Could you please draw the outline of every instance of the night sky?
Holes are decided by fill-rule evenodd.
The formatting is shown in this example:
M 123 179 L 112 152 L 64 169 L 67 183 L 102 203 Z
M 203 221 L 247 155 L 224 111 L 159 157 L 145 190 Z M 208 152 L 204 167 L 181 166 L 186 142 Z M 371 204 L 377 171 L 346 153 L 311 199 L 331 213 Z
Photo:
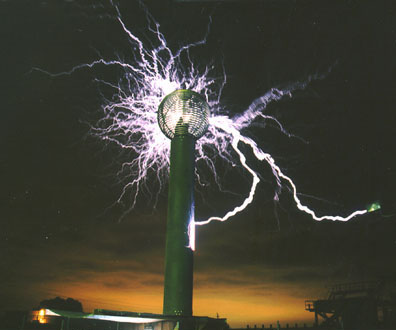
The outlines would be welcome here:
M 294 94 L 268 106 L 267 113 L 278 118 L 290 132 L 301 138 L 287 138 L 272 125 L 258 121 L 242 133 L 254 139 L 263 150 L 272 154 L 285 173 L 294 179 L 302 201 L 320 214 L 346 215 L 375 201 L 382 202 L 382 211 L 357 217 L 346 223 L 316 222 L 296 208 L 286 186 L 277 205 L 273 201 L 275 182 L 268 165 L 254 161 L 250 149 L 244 148 L 251 166 L 260 173 L 262 179 L 255 201 L 246 211 L 224 223 L 214 223 L 198 228 L 194 276 L 194 314 L 225 317 L 233 327 L 263 323 L 312 322 L 314 316 L 304 310 L 304 300 L 326 296 L 326 286 L 336 283 L 396 278 L 396 204 L 393 186 L 396 182 L 395 128 L 396 122 L 396 5 L 394 1 L 325 1 L 247 0 L 214 2 L 151 0 L 144 3 L 158 22 L 172 50 L 205 36 L 210 16 L 212 23 L 206 44 L 191 51 L 191 58 L 199 67 L 212 62 L 216 78 L 221 79 L 224 67 L 228 79 L 221 100 L 230 116 L 243 112 L 252 101 L 270 89 L 306 79 L 315 74 L 326 75 Z M 96 308 L 161 313 L 162 305 L 167 189 L 165 183 L 155 208 L 153 195 L 159 190 L 154 173 L 133 211 L 120 220 L 122 212 L 129 207 L 128 201 L 112 207 L 125 183 L 117 173 L 121 164 L 137 156 L 107 145 L 88 135 L 90 125 L 100 118 L 106 92 L 99 88 L 94 78 L 117 82 L 123 72 L 114 68 L 81 69 L 70 76 L 52 77 L 32 68 L 38 68 L 54 73 L 70 70 L 73 66 L 102 58 L 133 62 L 133 50 L 115 17 L 116 13 L 109 1 L 40 1 L 4 0 L 0 2 L 1 24 L 1 78 L 0 235 L 0 310 L 33 309 L 41 300 L 58 296 L 74 298 L 82 302 L 85 312 Z M 225 192 L 220 192 L 213 183 L 196 189 L 196 218 L 202 220 L 209 216 L 222 215 L 242 201 L 252 179 L 240 169 L 221 168 L 220 174 Z M 144 10 L 137 1 L 119 1 L 119 8 L 126 26 L 148 45 L 156 40 L 148 30 Z

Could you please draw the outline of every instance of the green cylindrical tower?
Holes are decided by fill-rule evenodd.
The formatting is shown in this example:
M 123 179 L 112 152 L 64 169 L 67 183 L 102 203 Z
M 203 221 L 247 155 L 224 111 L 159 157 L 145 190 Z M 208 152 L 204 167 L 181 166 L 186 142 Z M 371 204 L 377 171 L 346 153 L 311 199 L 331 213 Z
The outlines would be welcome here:
M 190 245 L 189 226 L 194 219 L 194 195 L 195 141 L 201 137 L 207 130 L 209 117 L 209 107 L 204 98 L 195 92 L 188 90 L 177 90 L 164 98 L 158 109 L 158 121 L 162 132 L 171 140 L 170 171 L 168 201 L 167 226 L 165 261 L 164 296 L 163 314 L 188 316 L 192 316 L 193 272 L 193 252 Z

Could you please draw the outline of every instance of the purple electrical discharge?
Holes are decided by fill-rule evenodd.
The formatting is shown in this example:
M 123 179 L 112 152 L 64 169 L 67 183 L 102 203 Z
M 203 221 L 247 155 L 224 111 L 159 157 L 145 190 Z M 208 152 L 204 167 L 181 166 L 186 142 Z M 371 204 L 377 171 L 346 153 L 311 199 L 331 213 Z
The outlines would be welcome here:
M 101 80 L 97 81 L 115 90 L 112 100 L 107 100 L 102 108 L 104 115 L 91 130 L 92 134 L 106 142 L 114 143 L 122 149 L 129 150 L 134 157 L 131 161 L 123 164 L 120 173 L 128 169 L 128 182 L 123 188 L 117 202 L 121 202 L 129 192 L 133 192 L 132 200 L 128 209 L 124 211 L 122 217 L 129 213 L 135 206 L 139 194 L 149 172 L 154 170 L 161 186 L 163 178 L 167 176 L 169 169 L 170 141 L 164 137 L 157 123 L 157 110 L 160 103 L 165 96 L 177 89 L 189 89 L 203 95 L 211 108 L 208 132 L 196 142 L 197 162 L 205 164 L 211 171 L 217 184 L 221 187 L 213 160 L 206 155 L 205 150 L 211 150 L 232 167 L 242 166 L 253 177 L 249 193 L 242 203 L 222 216 L 214 216 L 202 221 L 190 220 L 189 231 L 190 242 L 189 247 L 195 250 L 195 227 L 208 224 L 212 221 L 225 221 L 243 210 L 253 201 L 257 186 L 260 181 L 258 174 L 248 165 L 246 157 L 239 147 L 242 143 L 249 146 L 257 160 L 264 161 L 271 167 L 277 186 L 273 199 L 278 202 L 283 182 L 288 185 L 298 209 L 308 214 L 315 220 L 347 221 L 355 216 L 367 213 L 366 209 L 356 211 L 345 217 L 339 216 L 318 215 L 311 209 L 300 201 L 296 187 L 291 178 L 284 174 L 271 155 L 260 149 L 254 140 L 241 134 L 241 130 L 249 126 L 256 120 L 273 121 L 282 133 L 292 138 L 277 119 L 263 113 L 270 102 L 278 101 L 285 97 L 291 97 L 294 91 L 304 89 L 312 80 L 323 79 L 325 75 L 314 74 L 301 82 L 294 83 L 283 89 L 273 88 L 255 100 L 251 104 L 243 113 L 231 118 L 221 114 L 226 112 L 220 101 L 227 78 L 223 67 L 223 76 L 221 80 L 210 77 L 214 70 L 214 66 L 209 66 L 199 69 L 194 64 L 190 56 L 191 49 L 205 44 L 210 30 L 211 20 L 204 39 L 183 46 L 174 52 L 168 47 L 165 37 L 160 31 L 160 26 L 147 11 L 148 29 L 156 38 L 157 45 L 149 48 L 125 26 L 117 6 L 112 3 L 117 13 L 117 18 L 133 50 L 134 65 L 119 60 L 109 60 L 101 59 L 73 67 L 70 71 L 54 74 L 35 68 L 54 77 L 73 74 L 76 70 L 102 65 L 120 67 L 124 73 L 121 81 L 117 85 Z M 202 185 L 198 169 L 196 170 L 198 181 Z M 181 64 L 182 58 L 188 62 L 187 66 Z M 238 157 L 235 162 L 235 152 Z

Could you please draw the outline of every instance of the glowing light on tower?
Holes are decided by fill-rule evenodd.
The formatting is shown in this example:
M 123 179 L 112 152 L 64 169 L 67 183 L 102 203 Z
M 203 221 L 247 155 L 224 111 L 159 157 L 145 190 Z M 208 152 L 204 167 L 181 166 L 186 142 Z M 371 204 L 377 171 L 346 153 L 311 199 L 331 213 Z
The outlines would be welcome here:
M 195 141 L 203 136 L 207 130 L 209 122 L 209 106 L 203 97 L 191 90 L 177 90 L 164 98 L 158 109 L 158 122 L 162 131 L 171 141 L 171 147 L 167 223 L 165 262 L 164 298 L 163 313 L 166 314 L 192 316 L 193 264 L 194 234 L 189 230 L 194 227 L 194 187 L 195 165 Z

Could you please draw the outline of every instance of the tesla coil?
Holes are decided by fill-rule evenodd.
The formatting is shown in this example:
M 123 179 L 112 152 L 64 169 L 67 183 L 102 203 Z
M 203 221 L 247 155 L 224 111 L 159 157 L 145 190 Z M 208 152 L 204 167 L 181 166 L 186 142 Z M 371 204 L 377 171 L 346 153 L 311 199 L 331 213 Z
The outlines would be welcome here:
M 209 106 L 204 98 L 197 93 L 190 90 L 176 90 L 164 98 L 158 109 L 158 122 L 162 131 L 171 141 L 170 170 L 168 199 L 167 226 L 165 256 L 165 269 L 163 315 L 169 315 L 192 316 L 193 278 L 193 244 L 194 237 L 189 232 L 194 226 L 194 189 L 195 155 L 195 141 L 204 135 L 207 130 L 209 122 Z

